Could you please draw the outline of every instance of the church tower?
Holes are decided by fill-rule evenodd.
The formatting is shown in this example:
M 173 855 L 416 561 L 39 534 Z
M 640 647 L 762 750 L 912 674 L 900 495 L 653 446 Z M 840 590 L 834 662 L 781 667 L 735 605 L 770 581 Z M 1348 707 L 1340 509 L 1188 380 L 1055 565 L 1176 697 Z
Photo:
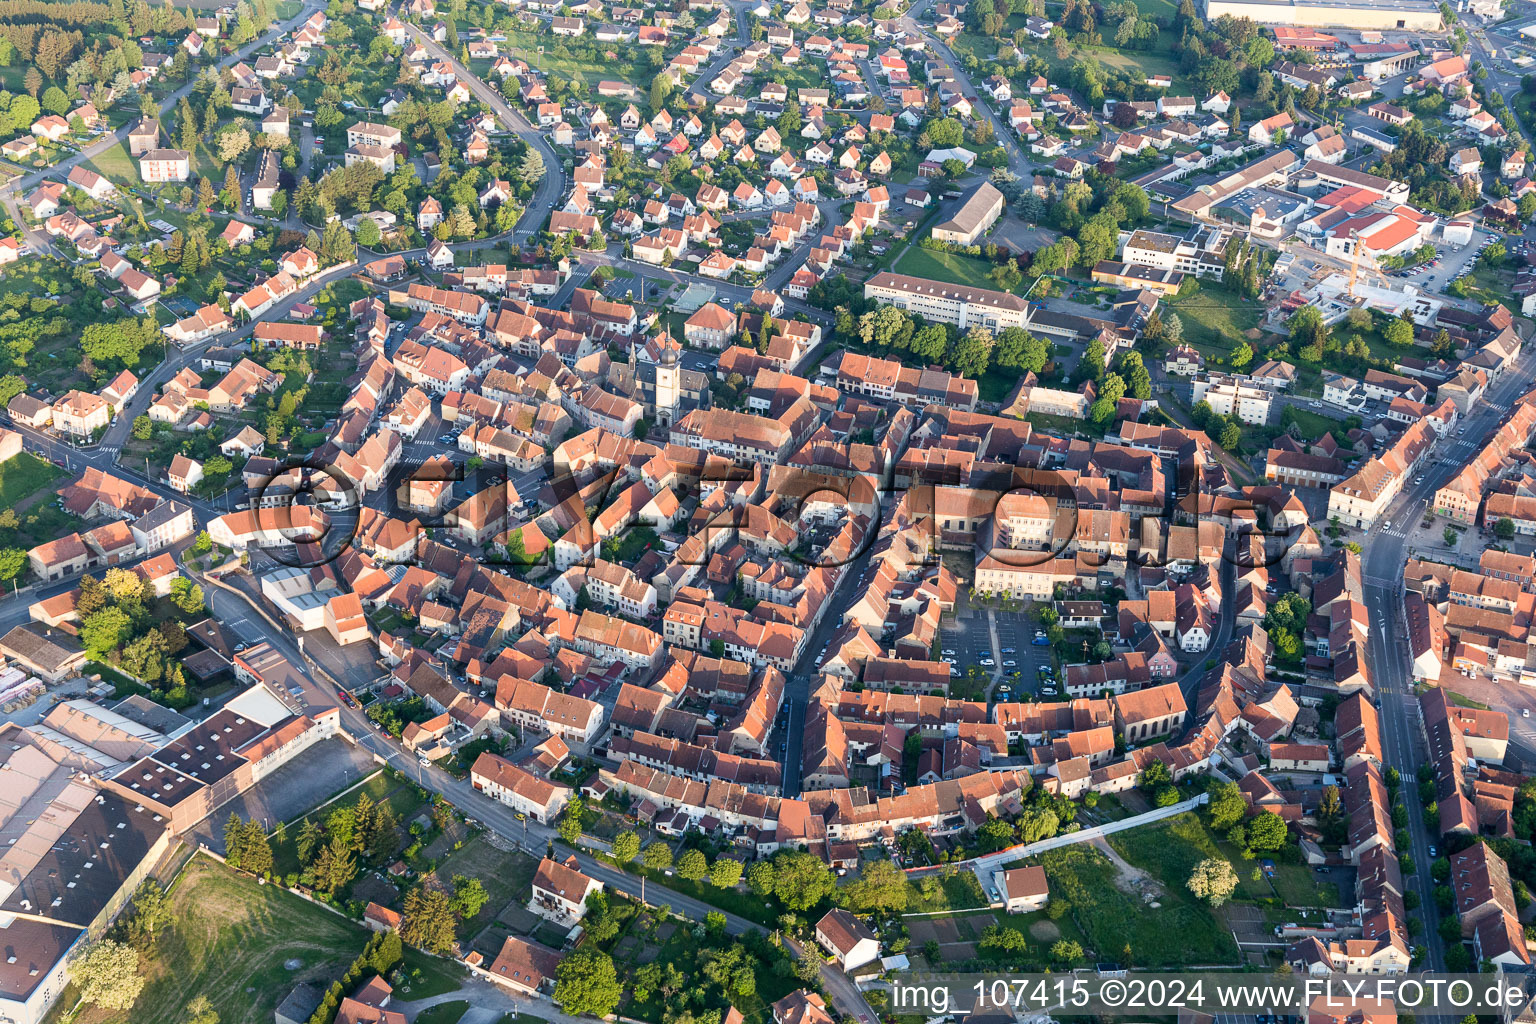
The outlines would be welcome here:
M 665 345 L 660 355 L 660 359 L 655 369 L 655 418 L 657 425 L 669 427 L 673 425 L 681 399 L 680 370 L 678 363 L 678 350 L 676 345 Z

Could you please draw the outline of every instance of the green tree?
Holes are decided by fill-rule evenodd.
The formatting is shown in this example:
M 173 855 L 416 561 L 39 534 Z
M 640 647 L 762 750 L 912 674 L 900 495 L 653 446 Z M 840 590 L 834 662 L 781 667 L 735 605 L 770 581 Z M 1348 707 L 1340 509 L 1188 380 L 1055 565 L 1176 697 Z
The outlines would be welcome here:
M 452 952 L 456 943 L 454 901 L 444 890 L 435 888 L 424 891 L 418 888 L 412 891 L 406 898 L 402 912 L 401 937 L 405 943 L 433 953 L 446 954 Z
M 132 624 L 128 615 L 118 607 L 104 608 L 85 619 L 81 626 L 80 639 L 88 657 L 96 661 L 104 661 L 123 642 L 132 634 Z
M 380 244 L 382 237 L 381 232 L 376 221 L 371 218 L 365 218 L 358 223 L 355 238 L 357 245 L 366 248 L 375 248 Z
M 592 945 L 585 945 L 567 955 L 558 965 L 554 1000 L 566 1013 L 579 1016 L 606 1017 L 616 1009 L 622 996 L 623 987 L 618 978 L 612 958 Z
M 478 914 L 490 897 L 480 879 L 455 874 L 452 879 L 454 909 L 460 918 L 466 920 L 473 918 Z
M 1207 811 L 1211 828 L 1216 832 L 1224 833 L 1241 821 L 1246 813 L 1246 804 L 1239 786 L 1234 782 L 1215 782 L 1208 788 L 1209 798 Z
M 1245 341 L 1240 341 L 1233 350 L 1228 360 L 1234 370 L 1241 371 L 1247 368 L 1254 358 L 1254 349 Z
M 643 860 L 646 867 L 655 870 L 663 870 L 672 866 L 673 856 L 670 846 L 664 841 L 656 841 L 647 846 L 644 851 Z
M 1513 520 L 1507 517 L 1502 517 L 1494 523 L 1494 532 L 1497 538 L 1504 541 L 1512 539 L 1515 535 L 1516 529 Z
M 708 865 L 705 855 L 700 851 L 693 848 L 683 853 L 677 862 L 677 874 L 686 880 L 696 882 L 701 881 L 708 873 Z
M 710 867 L 709 873 L 711 882 L 716 888 L 727 889 L 732 888 L 738 884 L 744 871 L 741 862 L 727 857 L 721 857 L 716 859 Z
M 862 869 L 858 878 L 840 890 L 841 903 L 851 911 L 859 914 L 902 912 L 908 905 L 911 889 L 904 873 L 889 859 L 881 859 L 870 863 Z
M 1186 885 L 1196 897 L 1205 901 L 1213 907 L 1218 907 L 1228 900 L 1237 887 L 1238 877 L 1230 862 L 1219 858 L 1206 858 L 1196 864 Z
M 573 797 L 569 802 L 558 823 L 558 832 L 562 840 L 572 846 L 577 845 L 583 830 L 582 825 L 583 801 L 578 797 Z
M 199 994 L 190 1001 L 187 1006 L 187 1019 L 186 1024 L 219 1024 L 219 1015 L 214 1009 L 210 999 L 205 994 Z
M 616 836 L 611 845 L 611 853 L 617 863 L 621 866 L 626 865 L 638 855 L 640 850 L 640 841 L 638 835 L 632 831 L 627 830 Z
M 170 902 L 158 881 L 152 878 L 146 878 L 139 884 L 132 897 L 133 919 L 136 926 L 152 939 L 156 936 L 160 929 L 170 921 L 172 914 Z
M 788 910 L 802 912 L 815 906 L 832 893 L 835 887 L 835 877 L 831 871 L 818 857 L 803 851 L 792 851 L 774 857 L 774 893 Z
M 1050 951 L 1052 958 L 1059 963 L 1066 965 L 1078 962 L 1083 958 L 1084 954 L 1082 946 L 1074 940 L 1062 939 L 1057 941 L 1051 946 Z
M 78 989 L 81 1002 L 96 1005 L 108 1010 L 127 1010 L 135 1004 L 144 984 L 144 979 L 139 972 L 139 955 L 131 946 L 109 939 L 101 939 L 85 948 L 70 966 L 71 977 Z
M 1256 851 L 1266 852 L 1278 850 L 1286 843 L 1287 829 L 1284 819 L 1274 812 L 1266 812 L 1251 819 L 1246 826 L 1246 840 L 1248 847 Z

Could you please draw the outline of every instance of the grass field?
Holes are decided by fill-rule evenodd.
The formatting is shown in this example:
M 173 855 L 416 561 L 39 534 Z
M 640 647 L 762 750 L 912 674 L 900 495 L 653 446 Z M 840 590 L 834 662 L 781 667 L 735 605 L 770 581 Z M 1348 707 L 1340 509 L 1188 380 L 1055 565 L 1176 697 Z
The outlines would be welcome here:
M 1335 906 L 1338 902 L 1337 887 L 1319 883 L 1307 865 L 1276 862 L 1271 882 L 1264 879 L 1258 860 L 1245 860 L 1240 852 L 1224 841 L 1219 841 L 1196 814 L 1184 813 L 1154 827 L 1140 828 L 1116 834 L 1109 840 L 1112 847 L 1128 861 L 1154 874 L 1168 889 L 1189 896 L 1185 885 L 1196 863 L 1208 857 L 1224 859 L 1231 862 L 1240 880 L 1233 899 L 1254 900 L 1278 896 L 1292 906 Z
M 1163 315 L 1165 323 L 1171 313 L 1177 313 L 1182 323 L 1184 340 L 1199 350 L 1207 357 L 1224 356 L 1244 337 L 1244 332 L 1257 327 L 1261 319 L 1260 308 L 1257 303 L 1239 296 L 1215 283 L 1205 282 L 1193 296 L 1168 299 Z
M 1229 932 L 1208 907 L 1197 902 L 1181 883 L 1178 887 L 1164 886 L 1153 907 L 1121 889 L 1115 866 L 1100 852 L 1087 845 L 1078 845 L 1041 854 L 1039 862 L 1046 870 L 1053 898 L 1063 898 L 1069 903 L 1071 916 L 1091 947 L 1090 958 L 1124 960 L 1128 948 L 1130 962 L 1138 967 L 1231 964 L 1238 962 L 1239 952 Z
M 98 173 L 117 183 L 124 184 L 134 187 L 141 187 L 143 183 L 138 171 L 137 161 L 130 154 L 126 142 L 120 142 L 88 161 Z
M 469 1008 L 469 1002 L 461 1000 L 455 1000 L 438 1004 L 424 1010 L 415 1018 L 416 1024 L 454 1024 L 462 1018 Z
M 934 251 L 913 244 L 900 258 L 892 269 L 899 273 L 980 288 L 997 290 L 997 284 L 988 276 L 993 266 L 986 261 L 953 253 Z M 1022 285 L 1015 291 L 1022 291 Z
M 311 904 L 275 886 L 260 886 L 201 856 L 189 864 L 171 893 L 171 925 L 158 940 L 157 951 L 146 966 L 147 983 L 135 1007 L 129 1011 L 83 1010 L 75 1024 L 183 1024 L 187 1003 L 197 994 L 207 995 L 223 1021 L 271 1021 L 276 1006 L 299 980 L 315 979 L 322 989 L 360 953 L 369 933 L 360 925 Z M 283 963 L 291 958 L 302 960 L 303 967 L 290 972 Z M 70 1006 L 73 997 L 65 997 L 59 1005 Z
M 481 835 L 470 840 L 460 849 L 453 852 L 440 863 L 436 872 L 438 879 L 448 884 L 456 874 L 477 879 L 482 882 L 489 897 L 477 917 L 464 922 L 461 934 L 471 936 L 492 920 L 512 901 L 522 896 L 529 890 L 537 865 L 534 859 L 520 853 L 497 850 Z
M 636 87 L 641 95 L 635 100 L 637 106 L 647 107 L 650 84 L 654 74 L 649 65 L 641 65 L 622 56 L 612 61 L 588 56 L 578 43 L 576 49 L 558 38 L 520 29 L 507 31 L 507 40 L 502 49 L 507 56 L 526 60 L 533 67 L 582 81 L 595 97 L 597 84 L 603 80 L 622 80 Z M 600 52 L 633 53 L 642 48 L 615 44 L 613 51 L 604 50 Z
M 952 875 L 940 878 L 939 890 L 931 896 L 924 896 L 922 885 L 913 885 L 907 909 L 907 914 L 932 913 L 949 910 L 978 909 L 986 906 L 987 902 L 975 874 L 968 871 L 958 871 Z
M 28 452 L 24 452 L 0 465 L 0 508 L 16 509 L 24 499 L 66 475 L 64 470 Z
M 1284 415 L 1294 421 L 1302 437 L 1310 442 L 1316 440 L 1329 431 L 1343 429 L 1343 421 L 1322 414 L 1293 406 L 1287 406 L 1287 411 Z

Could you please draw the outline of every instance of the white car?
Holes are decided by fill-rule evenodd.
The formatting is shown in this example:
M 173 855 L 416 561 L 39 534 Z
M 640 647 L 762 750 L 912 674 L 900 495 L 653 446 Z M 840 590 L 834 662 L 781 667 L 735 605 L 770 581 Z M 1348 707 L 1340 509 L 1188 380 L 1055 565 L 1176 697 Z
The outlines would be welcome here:
M 979 664 L 983 666 L 990 667 L 994 666 L 995 662 L 990 658 L 983 658 L 979 660 Z

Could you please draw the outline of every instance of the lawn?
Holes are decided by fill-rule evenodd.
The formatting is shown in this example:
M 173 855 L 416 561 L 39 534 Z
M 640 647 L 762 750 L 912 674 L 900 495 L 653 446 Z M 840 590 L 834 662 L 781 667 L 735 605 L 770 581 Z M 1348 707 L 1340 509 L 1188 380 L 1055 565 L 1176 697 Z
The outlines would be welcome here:
M 659 68 L 650 63 L 651 58 L 661 58 L 656 48 L 614 44 L 612 49 L 598 49 L 603 45 L 591 40 L 570 41 L 524 29 L 511 29 L 506 32 L 507 40 L 501 51 L 509 57 L 525 59 L 531 66 L 549 72 L 558 72 L 569 78 L 584 82 L 591 94 L 595 96 L 597 83 L 603 80 L 622 80 L 638 89 L 637 106 L 648 106 L 649 85 Z M 637 54 L 646 58 L 644 62 L 628 59 L 627 54 Z M 626 54 L 611 61 L 604 58 L 607 53 Z
M 975 874 L 969 871 L 958 871 L 939 879 L 937 890 L 925 896 L 923 882 L 913 885 L 907 908 L 907 914 L 935 913 L 952 910 L 979 909 L 986 906 L 987 902 Z
M 892 269 L 907 275 L 937 280 L 979 288 L 997 290 L 997 284 L 988 276 L 993 267 L 988 261 L 951 253 L 932 250 L 915 245 L 908 248 Z
M 1138 967 L 1235 964 L 1240 954 L 1227 928 L 1209 909 L 1196 901 L 1181 884 L 1176 888 L 1165 886 L 1151 905 L 1121 889 L 1116 868 L 1102 853 L 1084 844 L 1043 853 L 1037 860 L 1047 871 L 1052 897 L 1067 901 L 1071 918 L 1091 946 L 1090 958 L 1125 960 Z
M 260 886 L 206 857 L 196 857 L 188 865 L 172 889 L 170 925 L 158 940 L 156 954 L 148 959 L 144 991 L 132 1011 L 117 1012 L 88 1007 L 76 1019 L 77 1024 L 183 1024 L 187 1003 L 196 995 L 207 995 L 223 1021 L 271 1020 L 277 1005 L 299 981 L 312 981 L 324 989 L 361 951 L 369 933 L 360 925 L 307 902 L 275 886 Z M 283 965 L 288 959 L 302 960 L 302 967 L 291 971 Z M 73 1003 L 68 996 L 60 1005 Z
M 142 187 L 143 183 L 139 173 L 137 160 L 132 157 L 125 142 L 120 142 L 88 161 L 96 171 L 116 183 L 123 184 L 136 188 Z
M 523 854 L 498 850 L 481 834 L 469 840 L 459 849 L 448 855 L 438 866 L 436 873 L 439 880 L 449 884 L 456 874 L 479 879 L 485 888 L 489 898 L 477 916 L 463 923 L 461 934 L 471 937 L 492 920 L 512 901 L 522 899 L 529 891 L 537 865 L 534 859 Z
M 1130 862 L 1153 873 L 1170 889 L 1187 895 L 1185 885 L 1196 863 L 1208 857 L 1225 859 L 1233 865 L 1239 880 L 1234 900 L 1256 900 L 1278 896 L 1291 906 L 1336 906 L 1339 901 L 1337 887 L 1319 882 L 1308 866 L 1275 861 L 1272 878 L 1266 882 L 1259 860 L 1244 859 L 1239 850 L 1216 837 L 1195 813 L 1184 813 L 1155 826 L 1118 833 L 1109 840 L 1113 848 Z
M 415 1019 L 416 1024 L 456 1024 L 469 1009 L 469 1002 L 462 1000 L 456 1000 L 438 1004 L 421 1011 Z
M 1183 339 L 1207 356 L 1225 356 L 1248 331 L 1257 327 L 1261 318 L 1259 305 L 1213 282 L 1204 282 L 1192 296 L 1177 296 L 1168 300 L 1163 313 L 1164 322 L 1173 312 L 1178 315 L 1183 327 Z
M 0 508 L 16 510 L 25 499 L 67 474 L 64 470 L 28 452 L 23 452 L 0 465 Z
M 429 955 L 407 946 L 396 980 L 396 992 L 411 999 L 422 999 L 457 991 L 463 986 L 464 972 L 461 967 L 450 961 Z
M 1317 440 L 1325 433 L 1343 428 L 1343 421 L 1315 412 L 1298 408 L 1294 405 L 1286 407 L 1288 411 L 1282 415 L 1295 423 L 1302 437 L 1310 441 Z

